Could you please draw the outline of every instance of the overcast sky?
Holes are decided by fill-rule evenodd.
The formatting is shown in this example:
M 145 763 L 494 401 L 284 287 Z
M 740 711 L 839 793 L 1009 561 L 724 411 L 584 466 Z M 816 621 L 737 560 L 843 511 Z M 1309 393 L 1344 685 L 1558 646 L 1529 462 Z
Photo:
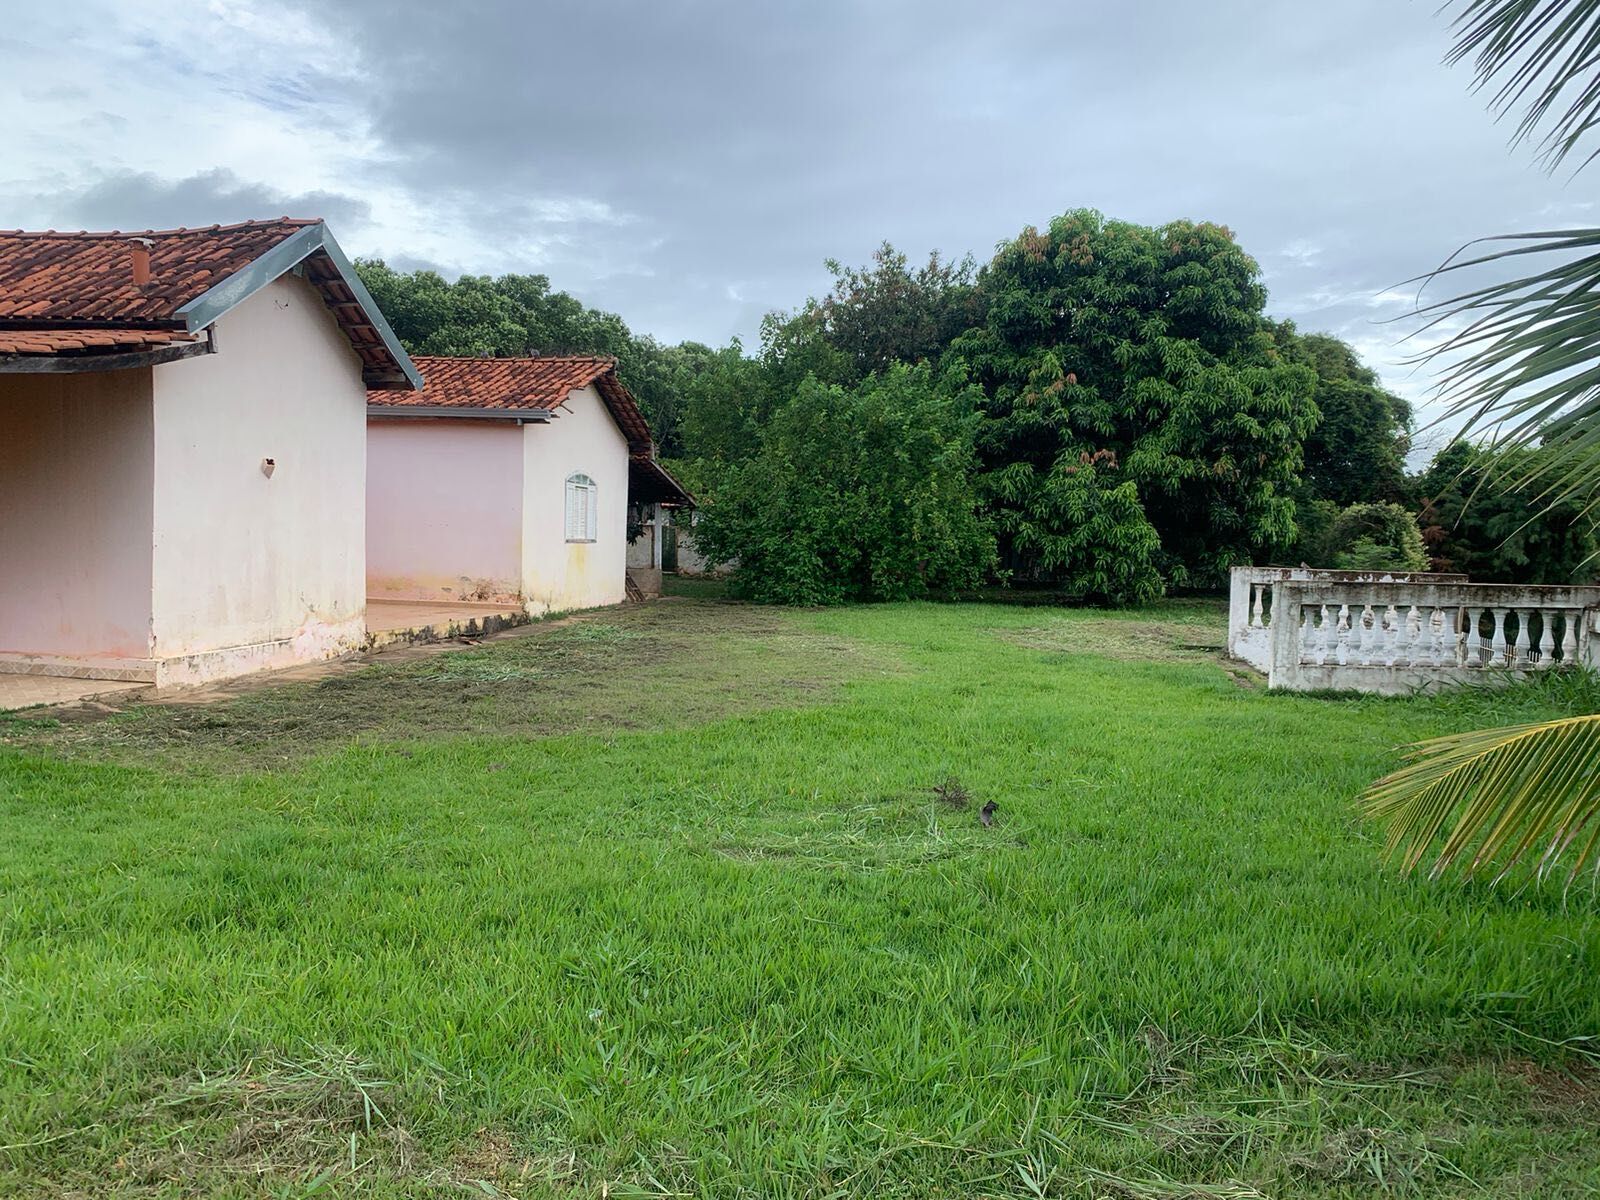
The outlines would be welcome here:
M 546 272 L 555 285 L 667 341 L 753 339 L 761 314 L 827 288 L 826 257 L 861 263 L 884 238 L 907 251 L 989 254 L 998 241 L 1075 206 L 1150 224 L 1191 217 L 1228 224 L 1263 267 L 1273 314 L 1351 340 L 1397 390 L 1417 398 L 1426 381 L 1405 368 L 1392 318 L 1410 302 L 1396 287 L 1475 235 L 1584 222 L 1592 206 L 1583 183 L 1543 175 L 1469 92 L 1469 71 L 1440 65 L 1449 35 L 1434 0 L 1181 0 L 742 2 L 443 3 L 438 0 L 224 0 L 191 4 L 20 0 L 2 30 L 0 226 L 140 229 L 288 214 L 326 217 L 347 252 L 446 272 Z

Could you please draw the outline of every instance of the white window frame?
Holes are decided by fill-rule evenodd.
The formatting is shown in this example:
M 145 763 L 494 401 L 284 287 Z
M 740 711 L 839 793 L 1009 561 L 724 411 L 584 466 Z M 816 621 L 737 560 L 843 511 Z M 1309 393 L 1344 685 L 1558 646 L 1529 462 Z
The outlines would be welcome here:
M 570 543 L 594 543 L 597 539 L 598 515 L 597 486 L 593 478 L 582 472 L 575 472 L 567 477 L 565 484 L 565 502 L 564 513 L 566 541 Z

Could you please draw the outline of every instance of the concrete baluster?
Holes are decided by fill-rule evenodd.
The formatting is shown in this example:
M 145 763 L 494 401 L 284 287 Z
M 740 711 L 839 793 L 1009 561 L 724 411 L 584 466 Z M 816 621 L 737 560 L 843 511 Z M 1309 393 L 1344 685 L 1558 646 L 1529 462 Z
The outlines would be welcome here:
M 1511 652 L 1509 665 L 1516 668 L 1526 667 L 1530 664 L 1529 625 L 1530 611 L 1525 609 L 1516 610 L 1518 625 L 1515 642 Z
M 1350 645 L 1351 661 L 1359 665 L 1366 661 L 1365 654 L 1367 646 L 1367 628 L 1368 610 L 1367 606 L 1358 602 L 1355 606 L 1351 618 Z
M 1415 651 L 1412 660 L 1414 664 L 1435 665 L 1436 661 L 1435 633 L 1434 624 L 1436 610 L 1430 606 L 1422 606 L 1417 630 Z
M 1481 650 L 1482 644 L 1480 632 L 1481 610 L 1471 607 L 1464 609 L 1466 616 L 1466 628 L 1464 636 L 1464 654 L 1463 665 L 1469 668 L 1478 668 L 1482 666 Z
M 1489 610 L 1493 622 L 1490 643 L 1491 650 L 1490 665 L 1498 667 L 1506 665 L 1506 643 L 1505 618 L 1508 610 L 1493 608 Z
M 1564 609 L 1562 613 L 1563 630 L 1560 644 L 1562 665 L 1567 666 L 1575 664 L 1577 660 L 1577 631 L 1582 615 L 1580 610 Z
M 1394 666 L 1398 660 L 1400 649 L 1400 618 L 1395 605 L 1389 602 L 1384 608 L 1381 615 L 1383 634 L 1384 663 L 1388 666 Z

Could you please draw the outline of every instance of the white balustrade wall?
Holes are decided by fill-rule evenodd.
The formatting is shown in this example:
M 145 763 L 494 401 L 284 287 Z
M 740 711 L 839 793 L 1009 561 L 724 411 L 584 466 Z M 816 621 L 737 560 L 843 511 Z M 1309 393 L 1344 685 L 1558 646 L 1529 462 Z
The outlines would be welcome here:
M 1271 630 L 1275 591 L 1280 583 L 1298 582 L 1410 584 L 1415 583 L 1466 583 L 1466 574 L 1410 572 L 1363 572 L 1324 570 L 1305 567 L 1265 567 L 1243 566 L 1233 568 L 1231 574 L 1229 630 L 1227 644 L 1229 656 L 1245 661 L 1265 674 L 1271 667 Z
M 1569 664 L 1600 666 L 1600 587 L 1548 587 L 1439 581 L 1420 576 L 1358 579 L 1326 578 L 1335 572 L 1308 572 L 1309 578 L 1273 578 L 1269 601 L 1259 601 L 1256 581 L 1247 579 L 1249 600 L 1242 624 L 1251 633 L 1229 642 L 1249 652 L 1234 654 L 1268 672 L 1270 688 L 1291 690 L 1340 689 L 1393 695 L 1478 678 L 1547 669 Z

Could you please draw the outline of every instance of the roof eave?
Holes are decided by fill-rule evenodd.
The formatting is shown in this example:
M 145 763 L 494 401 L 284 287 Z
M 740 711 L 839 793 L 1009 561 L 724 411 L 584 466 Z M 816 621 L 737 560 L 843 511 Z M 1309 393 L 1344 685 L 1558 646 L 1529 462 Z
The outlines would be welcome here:
M 175 315 L 191 333 L 208 327 L 231 310 L 320 250 L 327 254 L 400 371 L 400 376 L 365 379 L 369 389 L 422 390 L 422 376 L 323 221 L 299 230 L 178 309 Z
M 367 417 L 391 418 L 464 419 L 514 420 L 521 423 L 548 423 L 552 415 L 549 410 L 529 408 L 515 409 L 506 408 L 494 409 L 462 406 L 386 405 L 368 404 Z
M 208 338 L 199 341 L 186 342 L 142 350 L 122 351 L 111 350 L 72 354 L 33 354 L 0 356 L 0 374 L 74 374 L 103 372 L 161 365 L 215 352 L 215 344 Z

